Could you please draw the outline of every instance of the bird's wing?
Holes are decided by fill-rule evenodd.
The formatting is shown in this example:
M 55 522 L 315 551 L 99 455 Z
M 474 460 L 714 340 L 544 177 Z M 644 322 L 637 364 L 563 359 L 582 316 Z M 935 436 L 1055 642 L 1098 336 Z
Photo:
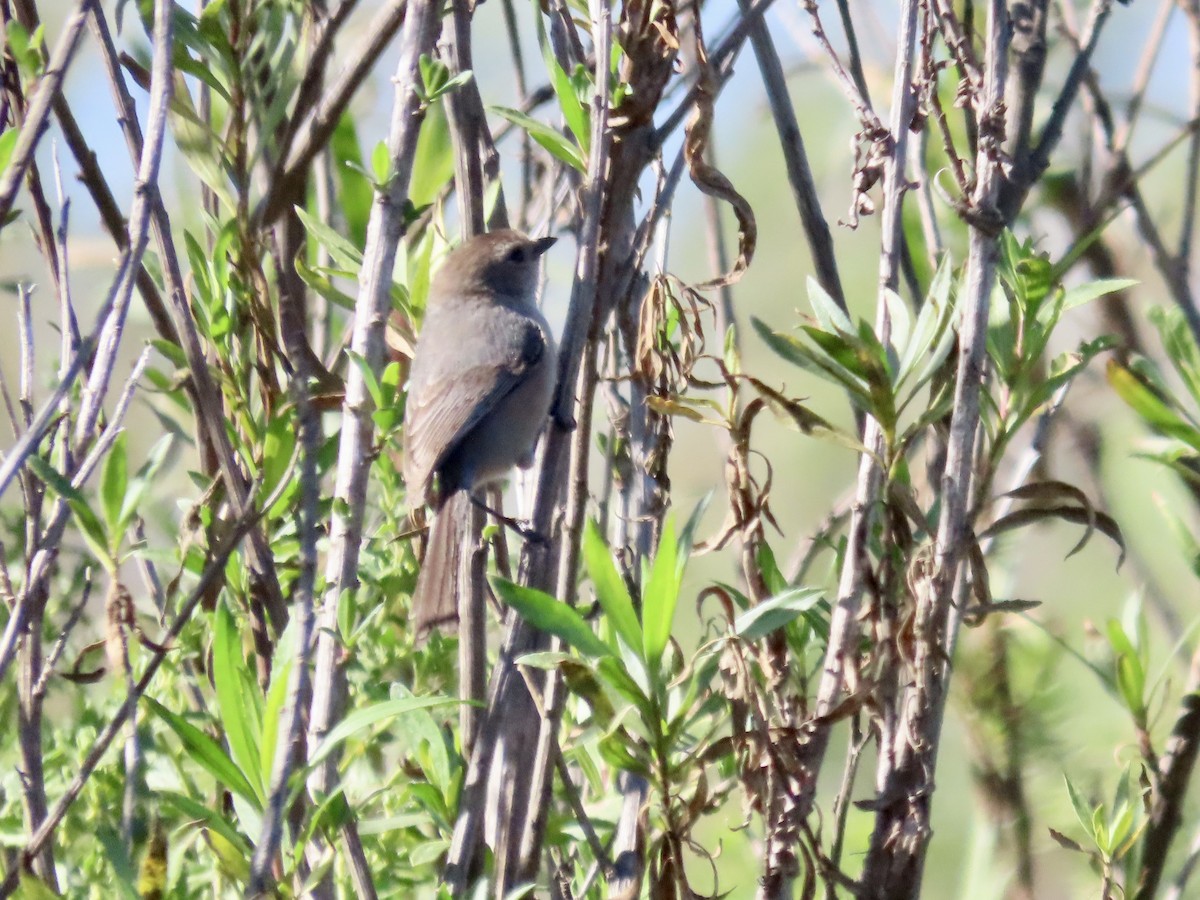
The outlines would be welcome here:
M 433 475 L 450 452 L 501 400 L 521 384 L 546 352 L 546 338 L 538 324 L 531 320 L 524 320 L 521 327 L 520 342 L 514 341 L 515 350 L 497 361 L 496 365 L 479 365 L 455 372 L 440 372 L 428 379 L 410 384 L 406 409 L 404 443 L 404 476 L 411 498 L 422 503 Z

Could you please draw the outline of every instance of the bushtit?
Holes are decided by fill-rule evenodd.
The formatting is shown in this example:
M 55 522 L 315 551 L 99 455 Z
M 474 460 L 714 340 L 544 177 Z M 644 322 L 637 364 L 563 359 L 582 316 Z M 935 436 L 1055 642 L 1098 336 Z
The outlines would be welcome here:
M 420 636 L 433 627 L 455 621 L 458 615 L 458 560 L 466 509 L 474 491 L 503 478 L 514 466 L 529 467 L 534 448 L 550 408 L 557 372 L 555 344 L 546 321 L 536 304 L 540 258 L 555 241 L 554 237 L 533 240 L 514 230 L 498 230 L 470 238 L 448 256 L 431 283 L 425 317 L 411 365 L 404 431 L 404 480 L 414 507 L 428 501 L 436 514 L 412 601 L 411 624 Z

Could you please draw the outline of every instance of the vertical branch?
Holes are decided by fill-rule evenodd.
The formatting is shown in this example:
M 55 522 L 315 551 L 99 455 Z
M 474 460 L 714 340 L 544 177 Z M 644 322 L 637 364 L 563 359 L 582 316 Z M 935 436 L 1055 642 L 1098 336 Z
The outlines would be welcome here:
M 1184 195 L 1181 229 L 1178 245 L 1177 256 L 1182 280 L 1188 281 L 1192 263 L 1193 239 L 1196 225 L 1197 197 L 1200 190 L 1200 4 L 1194 0 L 1188 0 L 1182 5 L 1187 16 L 1191 56 L 1189 85 L 1191 104 L 1189 120 L 1192 126 L 1183 181 Z
M 455 148 L 455 182 L 461 228 L 464 238 L 483 233 L 486 227 L 484 219 L 484 182 L 479 151 L 481 135 L 487 128 L 476 80 L 469 81 L 445 97 L 447 118 Z M 450 13 L 445 41 L 452 71 L 456 75 L 472 69 L 471 30 L 471 11 L 467 3 L 454 3 Z
M 497 867 L 492 881 L 499 894 L 518 883 L 540 859 L 540 833 L 527 826 L 527 814 L 545 797 L 550 784 L 531 784 L 530 747 L 553 722 L 540 723 L 531 695 L 513 661 L 540 643 L 542 635 L 510 612 L 509 629 L 489 687 L 489 706 L 472 754 L 443 879 L 456 897 L 466 890 L 471 874 L 470 867 L 482 839 L 484 795 L 490 782 L 498 787 L 491 795 L 506 797 L 506 803 L 491 812 L 497 817 Z M 565 331 L 560 345 L 558 387 L 551 413 L 552 426 L 544 438 L 538 467 L 532 526 L 540 534 L 551 534 L 569 452 L 573 411 L 591 403 L 591 396 L 574 397 L 577 376 L 598 308 L 599 249 L 607 195 L 612 135 L 608 126 L 608 41 L 610 24 L 607 4 L 593 3 L 593 33 L 605 52 L 596 51 L 596 87 L 592 101 L 592 147 L 579 214 L 581 223 L 574 280 Z M 519 571 L 522 582 L 546 590 L 553 589 L 556 577 L 555 552 L 562 545 L 557 539 L 548 547 L 525 543 Z
M 391 305 L 392 274 L 398 243 L 403 234 L 409 183 L 423 111 L 417 89 L 420 82 L 419 57 L 431 53 L 437 35 L 439 4 L 431 0 L 415 0 L 407 6 L 395 79 L 396 89 L 388 141 L 393 178 L 385 190 L 377 193 L 372 205 L 354 319 L 351 348 L 378 378 L 386 353 L 384 332 Z M 338 611 L 343 593 L 358 587 L 357 571 L 370 463 L 373 428 L 371 399 L 360 369 L 351 365 L 347 376 L 334 493 L 334 509 L 325 575 L 326 587 L 317 615 L 317 641 L 308 737 L 310 755 L 342 716 L 345 703 L 345 676 L 341 667 L 342 647 L 338 626 Z M 332 754 L 313 770 L 308 784 L 314 796 L 325 796 L 335 785 L 337 756 Z M 322 886 L 321 896 L 330 896 L 328 886 Z
M 1010 81 L 1006 99 L 1011 125 L 1006 135 L 1005 153 L 1020 166 L 1027 165 L 1031 150 L 1035 100 L 1042 83 L 1047 55 L 1046 34 L 1049 0 L 1032 0 L 1032 2 L 1012 4 L 1012 12 L 1014 77 Z
M 1168 854 L 1175 836 L 1183 823 L 1183 805 L 1200 748 L 1200 647 L 1193 654 L 1179 709 L 1171 732 L 1157 765 L 1157 774 L 1151 799 L 1147 826 L 1141 840 L 1141 866 L 1133 900 L 1151 900 L 1158 895 L 1158 886 L 1163 878 Z
M 806 727 L 800 754 L 806 777 L 798 817 L 806 816 L 815 795 L 816 781 L 829 741 L 831 724 L 826 717 L 840 701 L 847 676 L 857 657 L 858 621 L 867 573 L 870 568 L 868 546 L 882 474 L 875 456 L 882 450 L 882 435 L 877 421 L 868 417 L 864 432 L 864 443 L 873 453 L 861 456 L 846 547 L 815 711 L 816 716 Z M 918 2 L 906 0 L 902 14 L 893 89 L 891 128 L 892 151 L 885 161 L 885 198 L 881 221 L 882 241 L 879 278 L 880 288 L 875 329 L 880 340 L 886 342 L 890 323 L 882 292 L 895 289 L 899 276 L 900 248 L 903 242 L 901 206 L 906 185 L 905 174 L 909 130 L 915 104 L 913 77 Z
M 214 380 L 193 316 L 182 270 L 172 237 L 171 221 L 156 181 L 144 186 L 153 232 L 175 326 L 190 374 L 187 386 L 203 447 L 214 455 L 237 516 L 248 512 L 249 487 L 226 431 L 226 414 L 221 394 Z M 124 80 L 111 34 L 102 11 L 98 6 L 92 9 L 93 29 L 98 39 L 107 76 L 117 104 L 120 119 L 131 155 L 140 157 L 142 140 L 135 107 Z M 286 624 L 287 614 L 269 544 L 264 533 L 258 528 L 251 531 L 247 553 L 254 579 L 263 589 L 276 633 L 281 633 Z M 152 102 L 152 114 L 147 124 L 147 144 L 158 127 Z M 155 47 L 161 46 L 156 18 Z M 162 112 L 165 128 L 165 100 Z
M 313 404 L 310 387 L 314 373 L 307 371 L 307 364 L 302 356 L 296 356 L 302 368 L 291 383 L 295 401 L 301 453 L 299 474 L 300 494 L 297 527 L 299 539 L 299 573 L 293 591 L 294 639 L 294 659 L 288 687 L 288 694 L 276 740 L 269 795 L 253 857 L 248 889 L 249 897 L 264 894 L 273 883 L 270 870 L 276 858 L 282 838 L 284 809 L 291 792 L 289 783 L 295 770 L 304 764 L 304 718 L 311 688 L 309 666 L 313 642 L 315 581 L 316 577 L 320 479 L 316 461 L 321 443 L 321 428 L 318 414 Z M 304 336 L 284 331 L 285 341 L 302 340 Z
M 6 169 L 0 179 L 0 222 L 6 220 L 15 200 L 17 192 L 27 170 L 32 163 L 37 146 L 46 129 L 54 100 L 61 92 L 67 69 L 78 50 L 89 8 L 93 6 L 95 0 L 78 0 L 64 23 L 64 28 L 46 66 L 30 104 Z
M 749 19 L 749 36 L 756 57 L 783 153 L 788 180 L 808 243 L 818 282 L 844 311 L 846 306 L 829 226 L 821 208 L 816 186 L 793 105 L 787 89 L 783 68 L 766 23 L 760 15 L 749 18 L 750 0 L 738 0 L 743 16 Z M 861 76 L 861 63 L 855 70 L 856 82 Z M 852 62 L 858 62 L 856 51 L 852 56 Z
M 1093 0 L 1086 29 L 1077 52 L 1035 147 L 1022 157 L 1013 160 L 1013 165 L 1002 186 L 998 204 L 1005 222 L 1011 222 L 1022 207 L 1029 191 L 1046 170 L 1051 156 L 1061 140 L 1067 117 L 1090 69 L 1091 60 L 1106 22 L 1112 10 L 1113 0 Z
M 999 250 L 1000 221 L 995 208 L 1001 185 L 1001 145 L 1004 135 L 1004 99 L 1009 33 L 1004 0 L 990 0 L 983 95 L 977 101 L 979 143 L 976 164 L 977 180 L 968 216 L 969 249 L 960 328 L 956 387 L 941 491 L 942 505 L 932 566 L 916 564 L 913 577 L 916 589 L 914 682 L 899 700 L 900 719 L 891 747 L 880 749 L 895 756 L 895 765 L 880 782 L 875 827 L 862 875 L 865 896 L 882 898 L 917 897 L 921 882 L 942 716 L 949 686 L 950 666 L 961 611 L 954 606 L 966 587 L 965 559 L 973 538 L 969 515 L 976 437 L 980 424 L 979 396 L 986 368 L 986 327 Z
M 462 749 L 468 759 L 478 732 L 483 710 L 479 707 L 486 697 L 486 548 L 480 541 L 484 520 L 483 512 L 472 504 L 447 504 L 439 515 L 455 516 L 454 526 L 459 547 L 459 695 L 464 702 L 460 714 Z M 484 202 L 486 188 L 481 157 L 488 131 L 477 81 L 473 78 L 445 97 L 447 120 L 454 148 L 455 184 L 461 232 L 464 239 L 483 233 L 486 228 Z M 467 3 L 454 3 L 450 14 L 445 42 L 452 72 L 456 75 L 473 69 L 471 41 L 472 10 Z M 506 218 L 501 202 L 497 208 L 497 218 Z

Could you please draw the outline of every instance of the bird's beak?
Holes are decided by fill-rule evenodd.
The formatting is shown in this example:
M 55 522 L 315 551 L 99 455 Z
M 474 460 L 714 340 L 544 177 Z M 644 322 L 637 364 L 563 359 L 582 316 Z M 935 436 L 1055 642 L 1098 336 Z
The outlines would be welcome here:
M 545 238 L 535 239 L 531 243 L 533 251 L 535 257 L 539 257 L 548 251 L 557 241 L 557 237 L 543 237 Z

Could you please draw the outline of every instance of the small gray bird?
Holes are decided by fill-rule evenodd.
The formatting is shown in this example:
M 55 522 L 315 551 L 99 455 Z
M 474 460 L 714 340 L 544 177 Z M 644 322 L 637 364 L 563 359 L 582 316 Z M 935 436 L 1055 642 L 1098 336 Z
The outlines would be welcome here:
M 515 466 L 528 467 L 551 404 L 557 374 L 556 347 L 547 322 L 536 304 L 540 259 L 556 238 L 531 239 L 514 230 L 497 230 L 468 239 L 448 256 L 431 283 L 424 322 L 416 346 L 410 373 L 404 431 L 404 480 L 414 507 L 428 501 L 437 515 L 431 528 L 425 559 L 412 597 L 411 624 L 419 635 L 458 618 L 458 552 L 466 509 L 473 492 L 504 477 Z

